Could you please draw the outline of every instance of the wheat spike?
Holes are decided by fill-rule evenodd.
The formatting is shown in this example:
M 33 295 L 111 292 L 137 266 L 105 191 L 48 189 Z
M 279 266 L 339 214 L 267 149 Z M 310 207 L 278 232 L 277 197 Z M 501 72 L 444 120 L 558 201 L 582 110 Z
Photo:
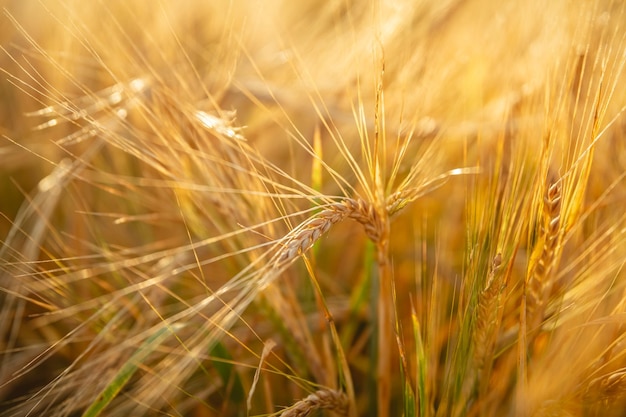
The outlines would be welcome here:
M 532 325 L 538 325 L 543 318 L 546 303 L 553 284 L 551 280 L 551 273 L 554 266 L 556 255 L 556 250 L 559 242 L 560 234 L 560 226 L 561 190 L 560 183 L 556 182 L 550 186 L 544 199 L 544 223 L 542 227 L 543 240 L 543 244 L 540 255 L 528 282 L 526 290 L 528 323 Z
M 478 370 L 482 369 L 495 340 L 493 338 L 496 327 L 499 307 L 499 298 L 502 291 L 501 279 L 498 279 L 499 274 L 497 274 L 501 267 L 502 256 L 499 252 L 493 259 L 489 272 L 487 282 L 485 287 L 479 296 L 477 311 L 476 333 L 474 339 L 474 361 Z
M 347 198 L 339 202 L 334 203 L 301 224 L 286 235 L 278 252 L 275 256 L 274 268 L 279 269 L 292 261 L 300 254 L 304 253 L 313 246 L 313 244 L 335 224 L 340 222 L 347 218 L 354 219 L 363 225 L 366 233 L 374 242 L 378 241 L 380 228 L 377 214 L 373 206 L 365 201 Z
M 281 414 L 281 417 L 304 417 L 309 415 L 314 411 L 324 409 L 333 411 L 339 415 L 344 416 L 348 415 L 349 407 L 349 403 L 347 395 L 340 391 L 328 389 L 323 389 L 317 391 L 296 403 Z

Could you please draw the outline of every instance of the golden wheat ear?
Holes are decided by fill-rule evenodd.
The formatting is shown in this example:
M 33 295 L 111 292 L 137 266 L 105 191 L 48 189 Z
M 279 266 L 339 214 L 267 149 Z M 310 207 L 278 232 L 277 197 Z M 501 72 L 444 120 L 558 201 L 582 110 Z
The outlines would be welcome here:
M 335 413 L 339 416 L 348 416 L 348 410 L 349 404 L 347 396 L 341 392 L 333 390 L 319 390 L 294 404 L 280 414 L 281 417 L 306 417 L 319 410 L 326 410 Z
M 545 315 L 546 304 L 550 298 L 554 284 L 553 267 L 559 250 L 558 246 L 563 233 L 561 227 L 560 215 L 561 201 L 561 184 L 557 182 L 548 187 L 543 206 L 544 218 L 541 228 L 540 252 L 532 273 L 526 285 L 526 303 L 528 324 L 533 331 L 541 324 Z

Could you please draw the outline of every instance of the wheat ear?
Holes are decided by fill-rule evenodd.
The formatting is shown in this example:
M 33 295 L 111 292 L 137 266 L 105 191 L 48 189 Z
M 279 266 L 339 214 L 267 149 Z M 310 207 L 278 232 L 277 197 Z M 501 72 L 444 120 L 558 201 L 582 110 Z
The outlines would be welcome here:
M 560 183 L 556 182 L 550 186 L 544 199 L 544 225 L 542 226 L 543 242 L 541 253 L 529 279 L 526 286 L 527 319 L 532 328 L 539 325 L 543 319 L 548 296 L 552 287 L 552 279 L 551 274 L 556 257 L 556 250 L 559 243 L 560 233 L 560 226 L 561 190 Z
M 281 243 L 281 247 L 275 255 L 273 263 L 275 269 L 279 269 L 288 264 L 300 255 L 312 247 L 314 243 L 334 225 L 348 218 L 354 219 L 363 225 L 368 237 L 374 241 L 378 241 L 378 217 L 372 205 L 360 199 L 345 198 L 339 202 L 334 203 L 328 206 L 322 211 L 302 223 L 286 235 Z
M 494 334 L 497 328 L 498 312 L 501 307 L 500 302 L 500 296 L 502 292 L 502 281 L 500 277 L 499 271 L 501 267 L 502 256 L 499 252 L 494 258 L 489 271 L 486 285 L 479 295 L 475 330 L 474 345 L 474 359 L 477 372 L 482 370 L 489 355 L 493 350 L 493 346 L 495 341 Z
M 313 411 L 324 409 L 333 411 L 339 415 L 344 416 L 348 415 L 349 407 L 349 403 L 347 395 L 340 391 L 328 389 L 323 389 L 315 392 L 303 399 L 299 401 L 280 414 L 281 417 L 304 417 L 310 415 Z

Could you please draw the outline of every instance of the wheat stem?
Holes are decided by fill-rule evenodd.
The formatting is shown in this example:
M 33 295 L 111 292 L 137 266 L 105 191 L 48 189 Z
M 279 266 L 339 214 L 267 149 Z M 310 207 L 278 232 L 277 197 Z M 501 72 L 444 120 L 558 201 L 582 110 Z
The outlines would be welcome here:
M 379 288 L 377 304 L 378 310 L 378 341 L 377 386 L 378 392 L 377 397 L 378 417 L 385 417 L 389 415 L 389 407 L 391 400 L 391 391 L 392 357 L 390 347 L 393 336 L 392 324 L 395 322 L 394 317 L 392 280 L 392 275 L 389 262 L 388 243 L 387 238 L 377 242 L 377 256 Z

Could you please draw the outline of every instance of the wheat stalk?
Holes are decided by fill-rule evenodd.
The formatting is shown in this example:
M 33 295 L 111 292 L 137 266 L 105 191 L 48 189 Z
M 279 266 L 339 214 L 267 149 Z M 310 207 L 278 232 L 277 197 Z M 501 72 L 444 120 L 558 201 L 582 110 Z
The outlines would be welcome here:
M 314 411 L 323 409 L 333 411 L 339 415 L 344 416 L 348 415 L 349 407 L 349 403 L 347 395 L 340 391 L 328 389 L 321 389 L 311 394 L 305 398 L 299 401 L 280 414 L 281 417 L 304 417 L 309 415 Z

